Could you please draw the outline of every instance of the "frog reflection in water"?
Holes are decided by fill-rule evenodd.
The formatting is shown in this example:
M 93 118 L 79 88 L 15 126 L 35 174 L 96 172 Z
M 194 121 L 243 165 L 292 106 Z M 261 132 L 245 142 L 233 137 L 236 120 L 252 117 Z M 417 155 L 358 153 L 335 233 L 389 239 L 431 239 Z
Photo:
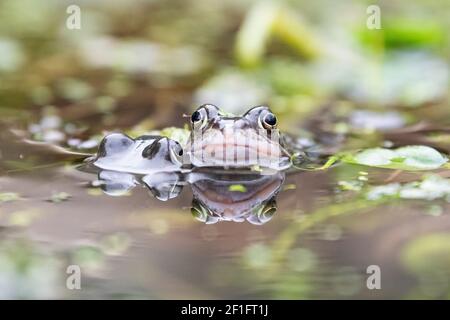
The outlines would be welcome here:
M 191 212 L 197 219 L 208 224 L 215 223 L 219 221 L 227 221 L 242 222 L 246 220 L 253 224 L 260 225 L 266 223 L 272 218 L 276 211 L 276 202 L 275 198 L 283 183 L 285 175 L 281 171 L 270 175 L 221 173 L 205 174 L 198 173 L 189 178 L 194 198 L 192 204 Z
M 214 223 L 222 220 L 239 222 L 246 221 L 255 224 L 262 224 L 270 220 L 276 210 L 275 198 L 283 183 L 285 175 L 284 171 L 291 166 L 291 156 L 284 147 L 278 134 L 276 116 L 265 106 L 254 107 L 240 117 L 225 116 L 215 105 L 202 105 L 191 116 L 192 130 L 184 151 L 178 143 L 170 139 L 157 136 L 143 136 L 133 139 L 125 135 L 116 133 L 106 136 L 100 145 L 98 155 L 91 159 L 91 164 L 99 170 L 98 176 L 103 190 L 109 195 L 120 195 L 139 185 L 145 185 L 156 198 L 164 201 L 176 197 L 185 185 L 190 185 L 194 198 L 191 211 L 197 219 L 206 223 Z
M 285 174 L 282 172 L 266 175 L 245 173 L 191 172 L 184 175 L 174 172 L 160 172 L 142 176 L 128 173 L 101 170 L 98 175 L 102 190 L 107 194 L 113 196 L 119 196 L 125 194 L 135 187 L 142 185 L 148 188 L 153 196 L 161 201 L 165 201 L 178 196 L 186 184 L 192 188 L 193 198 L 191 212 L 197 220 L 210 224 L 222 221 L 242 222 L 246 220 L 250 223 L 260 225 L 269 221 L 276 212 L 276 203 L 275 199 L 284 181 Z

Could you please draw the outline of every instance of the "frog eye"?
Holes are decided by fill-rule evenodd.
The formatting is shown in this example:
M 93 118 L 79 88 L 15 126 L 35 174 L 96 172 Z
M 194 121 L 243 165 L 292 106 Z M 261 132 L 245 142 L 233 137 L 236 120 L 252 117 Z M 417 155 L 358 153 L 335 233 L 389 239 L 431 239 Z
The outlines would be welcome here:
M 270 112 L 263 114 L 262 117 L 261 116 L 260 121 L 263 127 L 268 130 L 273 129 L 276 127 L 277 123 L 277 119 L 275 115 L 273 113 Z
M 178 142 L 172 140 L 169 142 L 170 150 L 170 158 L 172 162 L 173 163 L 177 163 L 182 164 L 183 158 L 183 150 L 181 146 Z
M 195 219 L 202 222 L 206 224 L 213 224 L 218 222 L 219 218 L 215 216 L 211 215 L 207 208 L 202 205 L 198 200 L 194 199 L 193 200 L 192 202 L 191 213 Z
M 261 225 L 271 220 L 272 218 L 275 214 L 277 210 L 277 205 L 275 199 L 271 199 L 265 204 L 255 210 L 254 214 L 248 217 L 247 219 L 250 223 L 258 225 Z
M 192 123 L 195 123 L 202 120 L 202 117 L 200 112 L 199 111 L 195 111 L 191 116 L 191 119 Z
M 219 115 L 220 110 L 217 106 L 210 104 L 205 104 L 201 106 L 196 110 L 196 111 L 191 114 L 191 124 L 194 129 L 202 128 L 204 126 L 208 123 L 208 121 L 212 120 L 220 116 Z
M 196 129 L 203 127 L 207 122 L 207 118 L 208 118 L 206 110 L 204 108 L 200 108 L 193 113 L 192 112 L 191 119 L 191 123 L 193 128 Z
M 276 213 L 277 209 L 276 204 L 272 203 L 269 203 L 260 214 L 260 218 L 261 218 L 265 220 L 271 219 L 274 214 Z

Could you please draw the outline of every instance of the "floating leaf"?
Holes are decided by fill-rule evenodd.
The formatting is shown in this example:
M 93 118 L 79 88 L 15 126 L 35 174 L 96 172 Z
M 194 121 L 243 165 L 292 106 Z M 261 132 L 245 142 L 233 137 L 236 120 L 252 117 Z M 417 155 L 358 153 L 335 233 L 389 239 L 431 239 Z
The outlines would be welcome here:
M 46 200 L 54 203 L 58 203 L 60 202 L 67 201 L 70 197 L 71 199 L 71 195 L 65 192 L 60 192 L 56 193 L 53 193 L 51 197 L 48 199 Z
M 434 149 L 430 147 L 424 146 L 408 146 L 397 149 L 397 154 L 401 157 L 405 159 L 404 164 L 410 167 L 425 169 L 434 169 L 439 167 L 448 161 L 447 159 Z
M 392 184 L 383 185 L 379 186 L 376 186 L 372 188 L 367 192 L 366 197 L 369 200 L 378 200 L 384 198 L 398 197 L 399 196 L 400 184 L 396 183 L 392 183 Z
M 348 154 L 343 157 L 342 161 L 349 163 L 375 167 L 408 170 L 430 170 L 439 168 L 449 160 L 433 148 L 426 146 L 407 146 L 393 150 L 382 148 L 378 148 L 368 149 L 360 152 L 355 155 Z
M 383 198 L 419 199 L 428 200 L 433 200 L 441 198 L 445 198 L 450 199 L 450 179 L 443 178 L 437 175 L 428 175 L 421 181 L 416 181 L 404 184 L 394 183 L 374 187 L 369 190 L 366 195 L 366 198 L 370 200 L 377 200 Z
M 363 183 L 359 181 L 339 181 L 338 184 L 339 188 L 344 191 L 359 191 L 362 189 L 363 185 Z
M 296 185 L 294 184 L 288 184 L 284 186 L 283 190 L 285 191 L 290 190 L 294 190 L 296 189 Z
M 391 159 L 396 158 L 396 153 L 392 150 L 380 148 L 375 148 L 369 149 L 363 151 L 359 153 L 353 158 L 356 163 L 369 166 L 385 166 L 391 164 Z
M 432 200 L 440 198 L 449 197 L 450 195 L 450 180 L 441 177 L 436 175 L 427 176 L 422 182 L 416 183 L 414 182 L 404 185 L 399 194 L 401 198 L 408 199 L 421 199 Z
M 10 192 L 3 192 L 5 193 L 0 193 L 0 203 L 3 202 L 7 202 L 20 200 L 22 199 L 18 193 Z

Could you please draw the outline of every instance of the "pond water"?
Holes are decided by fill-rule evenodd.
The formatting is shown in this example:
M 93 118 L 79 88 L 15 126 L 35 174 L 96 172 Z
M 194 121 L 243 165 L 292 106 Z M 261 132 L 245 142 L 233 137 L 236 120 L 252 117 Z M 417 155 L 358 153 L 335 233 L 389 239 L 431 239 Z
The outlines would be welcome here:
M 390 181 L 405 182 L 417 180 L 421 175 L 413 173 L 392 175 L 392 170 L 369 170 L 365 167 L 341 164 L 324 171 L 304 171 L 288 173 L 285 178 L 280 174 L 263 178 L 225 178 L 217 174 L 204 177 L 178 188 L 164 186 L 151 191 L 142 181 L 129 186 L 130 178 L 111 174 L 82 172 L 77 164 L 60 164 L 9 171 L 1 177 L 2 191 L 9 190 L 10 198 L 2 193 L 0 268 L 2 297 L 48 298 L 236 298 L 357 298 L 444 297 L 448 290 L 448 231 L 450 227 L 449 204 L 444 200 L 399 200 L 373 201 L 338 190 L 339 181 L 365 181 L 365 176 L 373 183 Z M 269 208 L 274 208 L 263 222 L 242 217 L 233 221 L 220 221 L 192 214 L 193 187 L 196 198 L 218 210 L 236 214 L 270 198 L 279 191 Z M 66 285 L 66 267 L 71 264 L 80 265 L 82 272 L 81 290 L 67 290 Z M 367 288 L 368 266 L 380 266 L 382 290 Z M 238 183 L 248 190 L 229 190 L 230 182 Z M 28 148 L 27 144 L 15 144 L 15 150 L 20 154 Z M 216 203 L 208 202 L 215 191 Z M 48 159 L 53 153 L 47 150 Z
M 450 142 L 448 5 L 443 1 L 416 1 L 396 0 L 382 6 L 382 29 L 371 29 L 367 25 L 367 4 L 363 1 L 265 1 L 182 0 L 161 1 L 80 1 L 81 28 L 76 28 L 75 8 L 68 10 L 66 1 L 0 1 L 0 298 L 108 298 L 195 299 L 244 298 L 313 299 L 450 298 Z M 104 135 L 120 131 L 134 138 L 149 134 L 162 134 L 185 145 L 188 118 L 199 105 L 214 102 L 226 114 L 242 114 L 252 106 L 267 104 L 277 117 L 280 131 L 293 137 L 291 143 L 319 142 L 324 160 L 338 160 L 331 165 L 310 165 L 267 175 L 208 170 L 147 175 L 114 171 L 106 165 L 101 172 L 83 161 L 95 153 Z M 68 286 L 73 266 L 81 268 L 81 290 Z M 122 159 L 122 169 L 130 164 Z

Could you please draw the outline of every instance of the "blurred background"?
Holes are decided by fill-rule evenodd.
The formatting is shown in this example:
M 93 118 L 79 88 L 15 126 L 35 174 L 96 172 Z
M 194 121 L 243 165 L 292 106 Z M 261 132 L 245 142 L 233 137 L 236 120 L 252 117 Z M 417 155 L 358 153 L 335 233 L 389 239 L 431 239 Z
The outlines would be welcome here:
M 322 172 L 304 172 L 289 178 L 279 197 L 277 214 L 266 226 L 230 223 L 204 225 L 190 216 L 190 190 L 168 203 L 159 202 L 142 189 L 123 197 L 110 198 L 89 182 L 96 178 L 77 170 L 57 145 L 78 153 L 94 153 L 104 133 L 120 130 L 134 136 L 169 127 L 185 127 L 186 115 L 202 103 L 212 103 L 231 113 L 240 114 L 252 106 L 266 103 L 277 114 L 281 130 L 299 136 L 313 134 L 314 128 L 331 137 L 338 137 L 342 150 L 410 144 L 426 144 L 448 154 L 450 150 L 449 65 L 450 50 L 450 3 L 444 0 L 344 1 L 157 0 L 97 1 L 33 0 L 0 0 L 0 298 L 8 298 L 316 298 L 450 298 L 450 262 L 449 169 L 438 170 L 432 177 L 416 172 L 408 173 L 344 165 Z M 434 189 L 407 199 L 376 199 L 365 196 L 375 187 L 412 183 L 420 186 L 422 179 L 432 179 Z M 73 263 L 82 266 L 82 289 L 70 291 L 65 286 L 67 265 Z M 382 272 L 382 290 L 368 290 L 365 285 L 367 265 L 380 265 Z M 369 5 L 378 5 L 381 10 L 381 29 L 368 29 Z M 80 29 L 69 29 L 67 24 L 74 11 L 66 11 L 71 4 L 80 7 Z M 23 139 L 40 143 L 22 145 Z

